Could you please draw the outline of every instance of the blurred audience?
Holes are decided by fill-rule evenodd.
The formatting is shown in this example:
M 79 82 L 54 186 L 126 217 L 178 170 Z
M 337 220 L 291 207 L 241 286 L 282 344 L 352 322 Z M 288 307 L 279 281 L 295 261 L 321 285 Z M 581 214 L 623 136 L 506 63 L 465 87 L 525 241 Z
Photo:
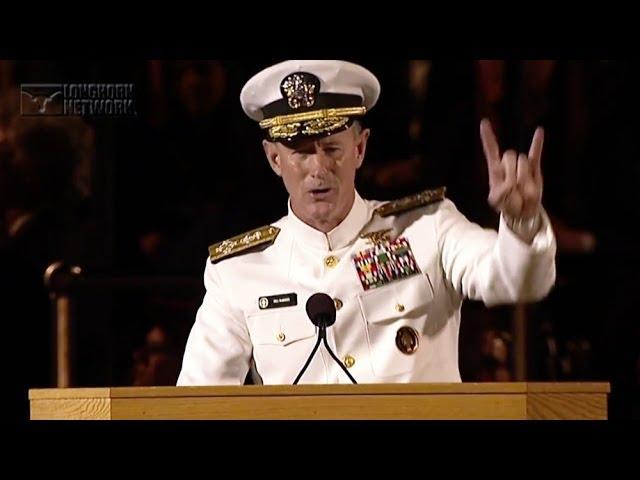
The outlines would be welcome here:
M 144 305 L 141 316 L 146 327 L 143 331 L 143 337 L 133 351 L 132 364 L 130 375 L 130 383 L 135 386 L 150 386 L 175 385 L 177 380 L 180 369 L 185 346 L 191 325 L 191 312 L 197 308 L 197 300 L 185 298 L 176 295 L 172 298 L 153 296 L 147 296 L 143 298 Z
M 98 254 L 92 247 L 96 232 L 91 226 L 94 222 L 80 190 L 74 185 L 76 168 L 81 162 L 81 156 L 90 148 L 78 144 L 79 139 L 85 139 L 87 126 L 80 119 L 26 118 L 15 116 L 9 122 L 4 119 L 1 129 L 3 138 L 0 156 L 0 258 L 0 299 L 5 339 L 19 346 L 19 351 L 3 349 L 3 365 L 7 366 L 5 380 L 7 394 L 26 414 L 28 403 L 25 394 L 28 388 L 47 387 L 54 386 L 54 333 L 51 301 L 43 280 L 45 269 L 55 261 L 84 265 Z M 9 90 L 0 102 L 6 104 L 6 96 L 14 97 L 17 91 Z

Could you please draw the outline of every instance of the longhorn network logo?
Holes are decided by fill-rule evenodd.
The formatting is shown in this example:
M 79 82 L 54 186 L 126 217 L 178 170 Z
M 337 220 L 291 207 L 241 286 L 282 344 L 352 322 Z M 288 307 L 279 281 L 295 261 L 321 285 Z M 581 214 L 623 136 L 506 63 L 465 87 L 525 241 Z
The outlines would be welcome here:
M 136 116 L 134 89 L 134 85 L 123 83 L 62 83 L 58 84 L 21 84 L 21 114 L 27 116 L 87 116 L 107 117 Z

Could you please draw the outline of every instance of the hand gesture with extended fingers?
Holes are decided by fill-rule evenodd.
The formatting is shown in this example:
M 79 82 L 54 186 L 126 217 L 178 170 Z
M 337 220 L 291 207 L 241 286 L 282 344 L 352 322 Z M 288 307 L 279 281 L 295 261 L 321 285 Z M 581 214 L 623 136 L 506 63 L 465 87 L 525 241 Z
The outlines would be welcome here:
M 543 185 L 540 163 L 544 139 L 544 130 L 539 126 L 535 132 L 528 155 L 511 150 L 507 150 L 501 157 L 497 140 L 490 123 L 488 119 L 482 119 L 480 126 L 480 133 L 488 168 L 490 189 L 488 200 L 492 207 L 503 214 L 506 218 L 518 221 L 536 219 L 540 211 Z

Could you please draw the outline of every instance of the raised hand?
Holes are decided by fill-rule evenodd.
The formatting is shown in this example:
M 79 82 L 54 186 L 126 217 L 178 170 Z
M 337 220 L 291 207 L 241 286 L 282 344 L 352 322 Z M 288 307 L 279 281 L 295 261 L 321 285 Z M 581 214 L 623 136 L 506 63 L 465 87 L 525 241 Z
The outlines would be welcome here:
M 490 189 L 488 199 L 493 208 L 512 219 L 529 219 L 537 216 L 541 206 L 543 183 L 540 164 L 544 138 L 544 131 L 540 126 L 536 129 L 528 155 L 511 150 L 507 150 L 501 157 L 498 143 L 489 120 L 483 119 L 480 125 L 480 133 L 488 168 Z

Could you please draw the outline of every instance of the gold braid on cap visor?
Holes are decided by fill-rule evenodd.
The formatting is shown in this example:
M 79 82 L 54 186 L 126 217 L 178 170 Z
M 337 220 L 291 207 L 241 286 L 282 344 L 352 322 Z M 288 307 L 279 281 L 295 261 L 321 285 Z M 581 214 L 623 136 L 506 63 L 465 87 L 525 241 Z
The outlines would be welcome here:
M 350 107 L 346 108 L 325 109 L 293 114 L 278 116 L 260 121 L 259 126 L 263 129 L 269 129 L 269 134 L 272 139 L 289 138 L 295 136 L 299 133 L 306 135 L 313 135 L 333 131 L 346 125 L 349 121 L 349 117 L 354 116 L 363 116 L 366 112 L 366 107 Z

